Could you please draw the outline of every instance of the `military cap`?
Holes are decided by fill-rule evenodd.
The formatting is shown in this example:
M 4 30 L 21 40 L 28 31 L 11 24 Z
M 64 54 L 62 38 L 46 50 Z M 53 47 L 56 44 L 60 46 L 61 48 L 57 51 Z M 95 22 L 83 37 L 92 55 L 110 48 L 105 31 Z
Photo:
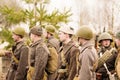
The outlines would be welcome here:
M 46 25 L 45 27 L 46 31 L 52 34 L 54 34 L 55 30 L 55 27 L 52 25 Z
M 42 28 L 40 27 L 32 27 L 29 34 L 32 34 L 30 33 L 40 36 L 42 33 Z
M 72 34 L 73 35 L 74 33 L 74 29 L 68 26 L 61 26 L 59 30 L 60 31 L 68 34 Z
M 15 28 L 12 32 L 17 35 L 19 35 L 23 37 L 24 37 L 26 33 L 24 29 L 22 27 L 19 27 Z
M 103 33 L 98 37 L 98 40 L 99 44 L 102 40 L 106 40 L 106 39 L 111 41 L 112 43 L 113 39 L 112 41 L 112 37 L 109 33 L 105 32 Z
M 87 26 L 83 25 L 83 26 L 80 27 L 82 28 L 79 28 L 76 34 L 76 36 L 81 38 L 88 39 L 88 40 L 93 38 L 93 33 L 91 29 Z

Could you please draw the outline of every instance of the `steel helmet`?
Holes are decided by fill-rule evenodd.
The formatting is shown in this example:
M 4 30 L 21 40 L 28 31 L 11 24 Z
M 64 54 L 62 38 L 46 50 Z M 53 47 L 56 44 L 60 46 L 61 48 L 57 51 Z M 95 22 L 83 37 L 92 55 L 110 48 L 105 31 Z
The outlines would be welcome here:
M 52 25 L 47 25 L 45 28 L 47 32 L 50 32 L 48 33 L 54 34 L 55 32 L 55 27 Z
M 21 36 L 24 37 L 26 33 L 24 29 L 22 27 L 18 27 L 16 28 L 12 31 L 13 33 Z
M 91 29 L 87 26 L 81 26 L 81 28 L 79 28 L 76 34 L 76 36 L 81 38 L 88 39 L 89 40 L 93 38 L 93 33 Z
M 110 40 L 112 43 L 113 39 L 112 41 L 112 37 L 109 33 L 105 32 L 103 33 L 98 37 L 98 41 L 99 43 L 103 40 Z

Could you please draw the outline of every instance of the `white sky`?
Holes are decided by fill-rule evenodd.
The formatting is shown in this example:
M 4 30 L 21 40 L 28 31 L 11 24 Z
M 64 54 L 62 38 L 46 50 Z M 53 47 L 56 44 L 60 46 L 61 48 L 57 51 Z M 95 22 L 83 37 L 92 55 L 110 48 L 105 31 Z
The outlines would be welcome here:
M 70 18 L 71 22 L 68 23 L 68 25 L 69 25 L 75 29 L 76 30 L 77 30 L 79 26 L 79 21 L 80 17 L 79 14 L 80 16 L 80 11 L 87 9 L 89 12 L 90 16 L 94 18 L 95 17 L 96 17 L 94 12 L 95 12 L 96 9 L 97 11 L 98 6 L 102 11 L 104 0 L 50 0 L 50 4 L 48 5 L 47 6 L 48 12 L 52 12 L 53 10 L 57 9 L 61 12 L 63 12 L 65 8 L 67 9 L 71 9 L 71 11 L 73 14 Z M 24 4 L 21 6 L 27 7 L 29 6 Z M 88 24 L 86 24 L 86 25 L 90 25 Z M 120 0 L 116 0 L 118 1 Z M 91 22 L 90 24 L 91 25 Z

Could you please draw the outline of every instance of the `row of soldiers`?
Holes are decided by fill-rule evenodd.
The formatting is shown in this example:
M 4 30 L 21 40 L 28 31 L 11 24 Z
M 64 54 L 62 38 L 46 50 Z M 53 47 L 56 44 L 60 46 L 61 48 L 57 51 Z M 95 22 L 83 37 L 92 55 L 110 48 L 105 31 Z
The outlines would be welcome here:
M 41 27 L 34 27 L 30 29 L 29 36 L 31 40 L 31 45 L 30 43 L 29 47 L 24 43 L 24 39 L 25 31 L 23 28 L 19 27 L 13 30 L 12 33 L 13 33 L 12 37 L 16 44 L 12 46 L 12 52 L 8 51 L 2 51 L 0 55 L 1 56 L 9 56 L 9 54 L 12 54 L 11 64 L 6 77 L 6 80 L 110 80 L 110 78 L 108 73 L 109 71 L 111 75 L 114 74 L 116 79 L 117 80 L 119 80 L 120 76 L 120 70 L 119 72 L 120 64 L 120 54 L 119 56 L 120 50 L 120 32 L 117 33 L 115 38 L 116 46 L 118 48 L 112 48 L 114 47 L 110 44 L 114 41 L 113 40 L 112 36 L 108 33 L 106 32 L 101 34 L 98 39 L 99 46 L 99 50 L 96 50 L 94 44 L 94 38 L 93 40 L 94 35 L 92 30 L 87 26 L 81 26 L 81 28 L 77 30 L 76 34 L 77 41 L 73 40 L 72 38 L 74 34 L 74 30 L 68 26 L 61 26 L 61 27 L 58 34 L 59 40 L 54 37 L 55 28 L 51 25 L 47 25 L 45 28 L 47 33 L 43 33 L 43 31 Z M 51 63 L 55 67 L 57 66 L 56 70 L 53 70 L 51 73 L 48 68 L 48 63 L 50 60 L 51 52 L 49 48 L 50 48 L 55 52 L 56 50 L 57 56 L 55 57 L 57 60 L 57 65 L 55 65 L 55 61 Z M 45 42 L 43 39 L 43 35 L 45 36 L 47 40 Z

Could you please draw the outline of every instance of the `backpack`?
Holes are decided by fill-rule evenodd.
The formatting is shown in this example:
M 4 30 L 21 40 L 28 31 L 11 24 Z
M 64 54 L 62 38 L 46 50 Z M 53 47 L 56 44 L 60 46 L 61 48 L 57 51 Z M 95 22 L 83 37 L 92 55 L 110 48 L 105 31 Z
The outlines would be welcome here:
M 46 67 L 46 71 L 49 73 L 53 73 L 57 70 L 58 58 L 58 54 L 55 48 L 53 47 L 48 47 L 50 53 L 48 59 L 47 66 Z

